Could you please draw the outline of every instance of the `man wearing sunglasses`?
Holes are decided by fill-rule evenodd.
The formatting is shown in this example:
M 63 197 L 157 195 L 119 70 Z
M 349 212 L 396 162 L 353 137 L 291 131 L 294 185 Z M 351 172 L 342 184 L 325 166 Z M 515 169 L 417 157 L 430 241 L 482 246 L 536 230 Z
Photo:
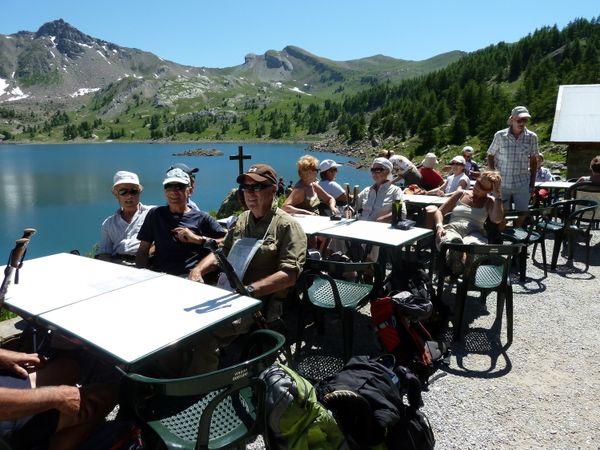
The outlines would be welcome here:
M 167 172 L 163 184 L 167 205 L 154 208 L 148 214 L 138 234 L 140 244 L 135 261 L 137 267 L 149 268 L 155 271 L 181 276 L 187 276 L 190 270 L 205 256 L 210 252 L 202 246 L 208 238 L 219 240 L 223 238 L 226 233 L 216 220 L 204 211 L 192 209 L 188 204 L 191 183 L 189 175 L 179 168 L 173 168 Z M 151 264 L 149 259 L 150 248 L 154 243 L 155 251 Z
M 237 178 L 243 198 L 248 210 L 242 213 L 232 229 L 230 229 L 223 243 L 223 251 L 232 261 L 232 254 L 236 252 L 236 258 L 244 258 L 244 251 L 237 252 L 234 246 L 238 246 L 238 242 L 246 242 L 247 267 L 241 278 L 248 292 L 252 296 L 263 300 L 263 314 L 268 323 L 280 317 L 283 301 L 286 297 L 288 288 L 294 285 L 305 261 L 307 246 L 306 236 L 298 222 L 277 206 L 275 194 L 277 189 L 277 174 L 273 168 L 265 164 L 253 164 L 248 170 Z M 229 344 L 237 336 L 247 332 L 255 325 L 251 315 L 216 330 L 209 335 L 203 336 L 195 347 L 203 351 L 195 351 L 188 375 L 216 370 L 219 362 L 218 348 Z M 213 254 L 208 254 L 190 273 L 189 279 L 204 282 L 205 275 L 218 269 L 216 258 Z
M 137 235 L 145 219 L 147 213 L 153 206 L 143 205 L 140 201 L 140 195 L 143 188 L 136 173 L 125 171 L 119 171 L 114 174 L 112 192 L 119 204 L 117 211 L 111 216 L 105 219 L 101 227 L 101 240 L 95 256 L 99 259 L 132 266 L 135 262 L 135 256 L 139 246 Z
M 488 150 L 488 166 L 490 170 L 498 170 L 502 178 L 503 203 L 505 211 L 512 210 L 511 197 L 514 204 L 514 210 L 523 211 L 527 210 L 531 195 L 535 190 L 535 179 L 537 170 L 538 138 L 535 133 L 527 129 L 526 125 L 531 116 L 525 106 L 516 106 L 512 111 L 508 121 L 509 127 L 495 133 L 493 140 Z

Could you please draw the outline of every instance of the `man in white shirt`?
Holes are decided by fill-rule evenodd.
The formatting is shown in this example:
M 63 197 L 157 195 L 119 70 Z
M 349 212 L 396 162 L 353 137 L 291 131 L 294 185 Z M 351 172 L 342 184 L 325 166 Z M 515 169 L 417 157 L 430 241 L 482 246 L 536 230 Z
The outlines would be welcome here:
M 99 259 L 129 265 L 134 265 L 136 253 L 139 247 L 139 242 L 137 235 L 145 219 L 147 213 L 153 206 L 142 205 L 139 198 L 144 187 L 140 184 L 138 175 L 132 172 L 124 171 L 119 171 L 114 175 L 112 192 L 119 204 L 117 211 L 111 216 L 105 219 L 101 228 L 101 240 L 95 256 Z

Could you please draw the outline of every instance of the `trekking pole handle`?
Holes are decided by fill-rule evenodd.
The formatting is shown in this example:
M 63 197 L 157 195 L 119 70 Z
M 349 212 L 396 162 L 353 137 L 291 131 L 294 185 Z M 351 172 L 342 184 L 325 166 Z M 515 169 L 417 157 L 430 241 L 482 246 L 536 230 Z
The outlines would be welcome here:
M 16 240 L 16 244 L 11 254 L 10 262 L 10 266 L 14 268 L 18 268 L 21 261 L 25 252 L 28 242 L 29 244 L 29 239 L 25 238 L 21 238 Z
M 23 234 L 22 238 L 26 238 L 29 239 L 38 231 L 34 228 L 25 228 L 23 232 Z

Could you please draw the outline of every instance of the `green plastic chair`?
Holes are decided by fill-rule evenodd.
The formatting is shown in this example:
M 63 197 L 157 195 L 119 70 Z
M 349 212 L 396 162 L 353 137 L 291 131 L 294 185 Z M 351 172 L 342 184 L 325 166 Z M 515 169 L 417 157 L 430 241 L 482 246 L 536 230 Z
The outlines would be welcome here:
M 284 336 L 271 330 L 259 330 L 252 333 L 248 339 L 244 355 L 248 358 L 239 364 L 210 373 L 179 379 L 156 379 L 137 374 L 126 374 L 121 385 L 121 406 L 132 410 L 137 417 L 158 435 L 168 449 L 183 449 L 190 450 L 232 448 L 245 448 L 245 443 L 263 432 L 266 418 L 264 407 L 265 386 L 263 381 L 258 378 L 259 374 L 273 363 L 285 341 Z
M 381 275 L 378 264 L 374 262 L 344 262 L 308 259 L 306 263 L 296 289 L 301 292 L 298 316 L 298 329 L 296 347 L 296 352 L 299 352 L 303 338 L 305 323 L 304 318 L 307 309 L 311 308 L 317 315 L 318 330 L 322 335 L 324 328 L 323 313 L 335 313 L 340 316 L 342 323 L 342 333 L 344 358 L 345 362 L 351 357 L 353 345 L 353 325 L 355 312 L 380 293 L 381 284 Z M 364 277 L 365 271 L 373 275 L 373 282 L 365 282 Z M 350 280 L 346 279 L 343 274 L 355 274 Z
M 551 270 L 555 271 L 561 247 L 566 241 L 568 252 L 568 259 L 572 260 L 574 256 L 574 244 L 577 239 L 582 237 L 586 245 L 586 263 L 585 271 L 589 270 L 591 231 L 595 216 L 596 208 L 599 203 L 593 200 L 576 199 L 574 200 L 566 200 L 555 203 L 550 206 L 554 209 L 552 218 L 545 225 L 545 234 L 554 234 L 554 243 L 551 264 Z
M 547 277 L 547 262 L 545 244 L 545 239 L 546 229 L 551 220 L 555 208 L 550 206 L 521 211 L 510 211 L 505 214 L 505 217 L 515 219 L 521 216 L 524 220 L 522 227 L 508 227 L 501 232 L 502 239 L 513 244 L 523 244 L 522 250 L 518 257 L 519 261 L 519 274 L 521 283 L 526 280 L 527 255 L 527 249 L 530 244 L 534 244 L 534 250 L 537 248 L 535 244 L 540 244 L 542 252 L 542 257 L 544 276 Z M 532 255 L 533 258 L 535 250 Z
M 450 273 L 449 269 L 446 264 L 448 251 L 454 251 L 466 254 L 467 261 L 464 272 L 458 281 L 454 319 L 454 340 L 461 340 L 464 333 L 463 326 L 465 305 L 469 291 L 479 291 L 485 297 L 491 292 L 497 292 L 497 305 L 496 320 L 500 330 L 505 302 L 506 304 L 507 328 L 507 346 L 511 346 L 513 339 L 513 292 L 509 274 L 511 258 L 522 251 L 523 244 L 509 245 L 475 245 L 452 243 L 446 243 L 441 245 L 440 254 L 440 265 L 438 275 L 438 291 L 441 295 L 446 274 Z

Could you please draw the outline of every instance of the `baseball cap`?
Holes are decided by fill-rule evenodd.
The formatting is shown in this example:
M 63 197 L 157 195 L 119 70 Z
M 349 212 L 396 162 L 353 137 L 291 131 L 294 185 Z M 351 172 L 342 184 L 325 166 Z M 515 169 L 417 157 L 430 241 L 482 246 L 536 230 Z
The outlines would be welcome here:
M 449 164 L 452 165 L 465 165 L 465 160 L 463 156 L 456 156 L 454 157 L 453 157 Z
M 465 146 L 463 149 L 463 153 L 468 153 L 472 154 L 474 151 L 473 147 L 469 146 Z
M 324 172 L 332 168 L 341 166 L 343 164 L 339 164 L 334 161 L 335 160 L 329 159 L 324 159 L 319 165 L 319 172 Z
M 516 106 L 516 107 L 512 109 L 511 114 L 512 117 L 521 119 L 522 118 L 531 118 L 531 116 L 528 111 L 526 107 L 522 106 Z
M 138 175 L 132 172 L 124 171 L 117 171 L 113 178 L 113 187 L 114 187 L 120 184 L 135 184 L 139 186 L 140 184 Z
M 236 179 L 237 183 L 243 183 L 245 177 L 249 178 L 257 182 L 262 183 L 267 182 L 276 186 L 277 182 L 277 175 L 275 170 L 271 166 L 264 164 L 255 164 L 250 166 L 246 172 L 240 175 Z
M 193 168 L 193 169 L 187 166 L 186 164 L 182 163 L 178 163 L 173 165 L 167 170 L 167 172 L 173 169 L 177 168 L 182 170 L 186 173 L 191 177 L 192 177 L 196 176 L 194 174 L 198 172 L 200 170 L 197 168 Z
M 190 184 L 190 178 L 188 174 L 179 168 L 174 168 L 167 171 L 165 179 L 163 181 L 163 185 L 170 183 L 176 183 L 188 185 Z

